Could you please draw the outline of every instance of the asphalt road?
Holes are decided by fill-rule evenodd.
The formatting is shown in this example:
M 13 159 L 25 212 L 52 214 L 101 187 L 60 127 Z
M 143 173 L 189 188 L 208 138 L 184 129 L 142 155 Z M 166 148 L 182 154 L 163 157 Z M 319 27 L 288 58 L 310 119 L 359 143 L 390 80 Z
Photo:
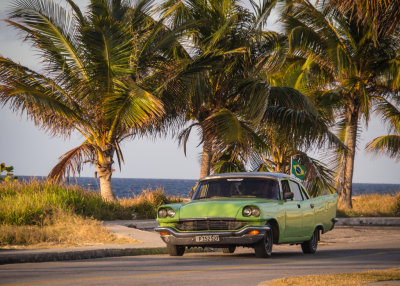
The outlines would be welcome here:
M 182 257 L 174 258 L 166 255 L 150 256 L 120 257 L 79 261 L 13 264 L 0 266 L 0 285 L 7 285 L 177 285 L 255 285 L 272 279 L 291 276 L 360 271 L 374 269 L 386 269 L 400 266 L 400 228 L 388 227 L 370 228 L 372 227 L 346 228 L 342 227 L 322 237 L 322 241 L 316 255 L 303 255 L 299 246 L 274 246 L 273 258 L 259 259 L 254 257 L 252 249 L 240 248 L 235 254 L 209 253 L 186 254 Z

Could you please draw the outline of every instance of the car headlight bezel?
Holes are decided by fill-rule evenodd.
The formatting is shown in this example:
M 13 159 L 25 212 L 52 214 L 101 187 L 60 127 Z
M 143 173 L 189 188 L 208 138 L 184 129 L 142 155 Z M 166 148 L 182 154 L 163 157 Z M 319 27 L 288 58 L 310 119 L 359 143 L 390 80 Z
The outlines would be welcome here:
M 242 211 L 242 215 L 245 217 L 251 217 L 249 216 L 259 217 L 261 213 L 260 209 L 258 207 L 254 206 L 245 206 Z
M 176 212 L 174 209 L 165 207 L 163 207 L 158 210 L 158 217 L 164 219 L 169 217 L 172 218 L 175 216 Z
M 161 218 L 166 218 L 168 215 L 167 209 L 165 208 L 160 208 L 158 211 L 158 217 Z
M 170 208 L 167 210 L 167 216 L 173 218 L 174 217 L 176 213 L 174 209 Z
M 252 210 L 252 214 L 251 212 L 252 216 L 259 217 L 261 212 L 260 213 L 260 209 L 256 207 L 253 207 Z
M 250 206 L 245 206 L 242 211 L 242 215 L 245 217 L 250 217 L 252 214 L 252 210 Z

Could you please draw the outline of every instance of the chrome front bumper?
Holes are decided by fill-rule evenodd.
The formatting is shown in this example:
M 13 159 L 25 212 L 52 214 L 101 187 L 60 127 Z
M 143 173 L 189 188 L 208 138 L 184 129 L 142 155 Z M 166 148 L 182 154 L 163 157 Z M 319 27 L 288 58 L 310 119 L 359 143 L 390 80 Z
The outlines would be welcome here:
M 170 244 L 176 245 L 193 246 L 197 246 L 201 247 L 210 246 L 219 247 L 233 245 L 239 246 L 243 246 L 250 245 L 255 243 L 263 238 L 266 231 L 271 229 L 267 226 L 249 226 L 237 231 L 224 231 L 202 232 L 180 232 L 170 227 L 156 227 L 155 230 L 160 233 L 168 233 L 168 235 L 161 235 L 161 237 L 165 243 Z M 196 241 L 196 237 L 201 236 L 209 236 L 212 235 L 219 235 L 219 241 L 204 241 L 200 242 Z M 259 231 L 259 234 L 250 234 L 248 233 L 254 230 Z

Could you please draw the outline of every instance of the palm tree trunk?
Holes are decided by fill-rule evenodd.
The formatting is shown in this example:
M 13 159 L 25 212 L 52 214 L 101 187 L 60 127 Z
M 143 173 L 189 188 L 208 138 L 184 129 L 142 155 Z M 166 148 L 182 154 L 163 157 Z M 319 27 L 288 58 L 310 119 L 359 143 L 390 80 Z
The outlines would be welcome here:
M 210 175 L 211 166 L 212 156 L 212 140 L 209 138 L 210 137 L 205 135 L 204 137 L 203 150 L 201 162 L 200 177 L 201 178 Z
M 100 189 L 103 200 L 108 201 L 116 201 L 116 197 L 114 193 L 111 181 L 112 171 L 113 173 L 114 169 L 112 169 L 113 159 L 114 150 L 111 148 L 106 149 L 108 150 L 103 151 L 102 162 L 100 162 L 100 159 L 96 164 L 97 173 L 100 180 Z
M 346 208 L 352 208 L 352 186 L 354 167 L 354 163 L 357 139 L 358 121 L 358 110 L 357 108 L 351 112 L 349 117 L 347 131 L 346 129 L 346 134 L 347 142 L 346 147 L 348 148 L 345 152 L 344 165 L 345 163 L 344 170 L 344 174 L 342 190 L 340 196 L 341 205 Z

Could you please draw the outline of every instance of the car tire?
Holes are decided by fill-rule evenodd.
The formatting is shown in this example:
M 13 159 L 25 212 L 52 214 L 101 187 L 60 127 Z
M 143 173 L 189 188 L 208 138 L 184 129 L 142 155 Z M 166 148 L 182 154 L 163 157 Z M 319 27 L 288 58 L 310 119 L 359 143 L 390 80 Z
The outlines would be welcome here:
M 236 249 L 236 246 L 230 246 L 226 248 L 222 248 L 222 252 L 225 253 L 234 253 Z
M 272 256 L 273 238 L 273 231 L 271 225 L 267 224 L 267 226 L 271 228 L 267 231 L 262 239 L 254 245 L 254 248 L 256 257 L 260 258 L 264 258 Z
M 185 246 L 175 245 L 171 244 L 167 244 L 168 255 L 169 254 L 171 256 L 183 256 L 183 255 L 185 251 Z
M 316 252 L 318 244 L 319 236 L 319 229 L 315 229 L 315 230 L 310 240 L 304 241 L 301 245 L 301 246 L 303 253 L 308 254 L 313 254 Z

